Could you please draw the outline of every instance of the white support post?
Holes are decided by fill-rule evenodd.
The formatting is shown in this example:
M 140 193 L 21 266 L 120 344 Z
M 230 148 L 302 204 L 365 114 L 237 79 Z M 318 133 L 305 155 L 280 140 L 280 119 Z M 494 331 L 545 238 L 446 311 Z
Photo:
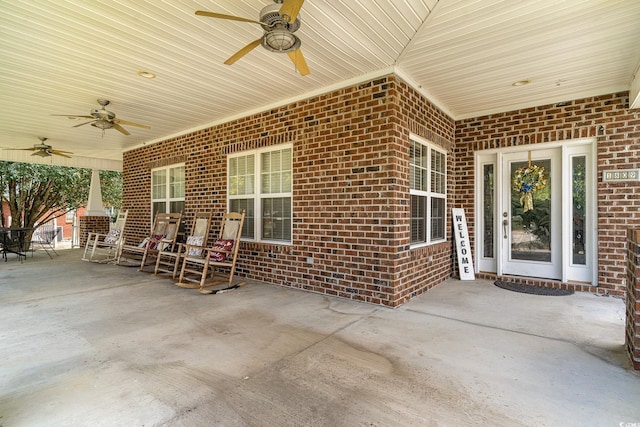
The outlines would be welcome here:
M 86 213 L 84 214 L 87 216 L 106 216 L 103 206 L 99 173 L 99 170 L 93 168 L 90 187 L 89 196 Z

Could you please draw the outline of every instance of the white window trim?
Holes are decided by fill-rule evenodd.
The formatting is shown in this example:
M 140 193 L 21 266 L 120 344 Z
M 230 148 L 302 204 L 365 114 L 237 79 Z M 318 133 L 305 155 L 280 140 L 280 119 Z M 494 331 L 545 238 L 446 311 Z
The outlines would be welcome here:
M 410 243 L 411 249 L 423 247 L 432 245 L 442 243 L 447 241 L 447 232 L 446 228 L 447 220 L 447 168 L 448 156 L 447 151 L 436 145 L 432 142 L 415 134 L 410 134 L 410 142 L 415 142 L 424 146 L 428 149 L 427 158 L 427 191 L 412 189 L 410 184 L 410 195 L 426 196 L 427 200 L 426 235 L 426 242 Z M 431 240 L 431 198 L 436 198 L 443 199 L 445 204 L 444 211 L 444 218 L 445 224 L 444 237 L 440 239 Z M 444 155 L 444 171 L 445 193 L 436 193 L 431 191 L 431 155 L 432 151 L 436 151 Z
M 290 192 L 282 193 L 274 193 L 262 194 L 261 182 L 262 160 L 262 154 L 268 152 L 290 149 L 292 153 L 292 161 L 291 168 L 293 181 L 293 143 L 286 143 L 256 149 L 243 151 L 231 154 L 227 156 L 227 171 L 229 171 L 229 163 L 232 158 L 243 157 L 254 154 L 254 194 L 242 194 L 235 196 L 231 196 L 227 190 L 227 207 L 231 207 L 231 200 L 238 199 L 254 199 L 254 238 L 249 238 L 243 237 L 242 241 L 256 242 L 289 246 L 293 245 L 293 184 Z M 264 198 L 284 198 L 288 196 L 291 200 L 292 209 L 290 221 L 291 225 L 291 241 L 261 239 L 262 233 L 262 205 L 261 200 Z M 229 184 L 229 175 L 227 172 L 227 189 Z

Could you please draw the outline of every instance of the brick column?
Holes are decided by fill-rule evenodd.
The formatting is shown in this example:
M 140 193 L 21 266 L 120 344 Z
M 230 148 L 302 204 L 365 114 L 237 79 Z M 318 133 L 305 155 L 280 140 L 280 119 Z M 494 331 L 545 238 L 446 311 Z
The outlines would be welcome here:
M 640 230 L 629 230 L 628 234 L 627 279 L 626 306 L 626 347 L 635 370 L 640 370 Z
M 79 218 L 79 229 L 80 247 L 84 248 L 87 240 L 87 236 L 89 232 L 95 232 L 105 234 L 109 233 L 110 225 L 110 217 L 102 215 L 103 216 L 83 216 Z

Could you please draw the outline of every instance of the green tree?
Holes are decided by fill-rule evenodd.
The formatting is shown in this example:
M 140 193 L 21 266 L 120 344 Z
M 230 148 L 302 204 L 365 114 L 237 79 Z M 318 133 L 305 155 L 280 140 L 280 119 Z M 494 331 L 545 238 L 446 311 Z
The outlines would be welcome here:
M 121 172 L 115 171 L 100 171 L 100 176 L 102 196 L 103 203 L 107 206 L 113 207 L 118 212 L 122 207 L 122 195 L 123 191 L 122 184 L 122 176 Z M 87 178 L 90 184 L 91 178 L 91 170 L 87 169 L 82 170 L 87 174 Z
M 91 179 L 91 170 L 87 169 L 2 161 L 0 165 L 0 187 L 1 201 L 7 204 L 12 218 L 12 227 L 23 227 L 32 228 L 38 223 L 44 223 L 82 206 L 86 206 Z M 101 181 L 103 193 L 103 199 L 105 203 L 117 209 L 121 208 L 122 182 L 120 172 L 101 172 Z M 7 220 L 0 208 L 0 225 L 5 228 Z M 30 240 L 31 236 L 28 232 L 26 237 Z

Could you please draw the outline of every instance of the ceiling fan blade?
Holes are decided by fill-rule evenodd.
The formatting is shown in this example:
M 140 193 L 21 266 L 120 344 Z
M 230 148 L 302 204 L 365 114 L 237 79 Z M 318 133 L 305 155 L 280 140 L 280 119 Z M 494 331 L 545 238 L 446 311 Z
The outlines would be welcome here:
M 293 23 L 295 21 L 304 1 L 305 0 L 284 0 L 283 4 L 279 10 L 279 14 L 283 16 L 289 23 Z
M 36 147 L 31 147 L 33 148 L 16 149 L 12 149 L 10 148 L 6 150 L 12 150 L 29 151 L 35 151 L 40 149 Z
M 96 120 L 90 120 L 92 121 L 82 123 L 77 125 L 72 126 L 75 128 L 75 127 L 79 127 L 93 122 Z
M 56 150 L 50 150 L 50 153 L 56 155 L 62 156 L 63 157 L 70 158 L 72 157 L 64 153 L 74 154 L 73 153 L 64 151 Z
M 290 52 L 289 51 L 288 55 L 294 64 L 299 73 L 303 76 L 308 75 L 310 71 L 302 53 L 301 49 L 297 49 L 296 51 Z
M 150 126 L 136 123 L 119 119 L 115 119 L 112 121 L 116 124 L 120 124 L 122 125 L 133 126 L 148 129 L 150 129 Z
M 263 23 L 252 19 L 223 14 L 198 10 L 195 14 L 200 16 L 204 16 L 221 19 L 232 20 L 236 21 L 245 22 L 255 23 L 264 27 L 267 26 Z
M 113 122 L 113 128 L 114 128 L 120 132 L 125 135 L 130 135 L 130 133 L 125 129 L 117 123 Z
M 64 115 L 52 114 L 52 116 L 67 117 L 70 119 L 77 119 L 84 118 L 91 119 L 95 118 L 93 116 L 83 115 Z
M 225 64 L 230 65 L 234 63 L 248 53 L 259 45 L 262 39 L 258 39 L 250 43 L 241 49 L 229 58 L 224 62 Z

